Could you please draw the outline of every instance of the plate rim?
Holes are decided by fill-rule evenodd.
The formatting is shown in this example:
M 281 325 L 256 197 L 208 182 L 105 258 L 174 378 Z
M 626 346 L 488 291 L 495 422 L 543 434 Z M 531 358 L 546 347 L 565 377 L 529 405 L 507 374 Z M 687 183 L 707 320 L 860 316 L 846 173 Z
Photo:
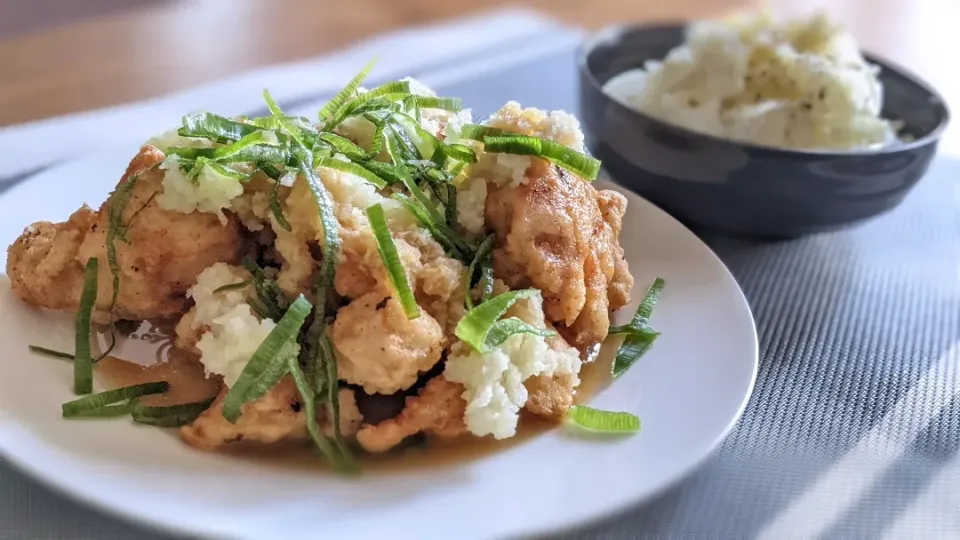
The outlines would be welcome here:
M 736 412 L 732 415 L 723 429 L 711 442 L 702 455 L 676 470 L 657 486 L 636 497 L 627 497 L 586 518 L 574 516 L 565 519 L 553 520 L 550 526 L 545 527 L 541 524 L 512 531 L 512 535 L 548 535 L 584 529 L 624 513 L 630 509 L 648 503 L 679 484 L 699 469 L 713 456 L 720 445 L 729 435 L 742 417 L 754 391 L 759 370 L 759 340 L 754 314 L 739 283 L 726 265 L 714 251 L 685 225 L 660 207 L 622 185 L 608 179 L 600 179 L 596 184 L 619 191 L 639 212 L 657 212 L 695 240 L 694 244 L 711 256 L 719 271 L 735 286 L 737 303 L 745 310 L 750 322 L 750 379 Z M 150 513 L 141 513 L 116 505 L 93 494 L 74 482 L 63 480 L 56 474 L 47 474 L 45 468 L 12 450 L 6 438 L 0 438 L 0 454 L 7 463 L 21 471 L 31 481 L 35 481 L 56 494 L 73 500 L 126 523 L 168 533 L 189 536 L 204 535 L 218 538 L 228 536 L 233 532 L 217 526 L 210 527 L 200 520 L 163 519 Z M 65 163 L 41 175 L 55 174 L 59 170 L 91 158 Z M 30 426 L 11 418 L 14 427 L 30 432 Z

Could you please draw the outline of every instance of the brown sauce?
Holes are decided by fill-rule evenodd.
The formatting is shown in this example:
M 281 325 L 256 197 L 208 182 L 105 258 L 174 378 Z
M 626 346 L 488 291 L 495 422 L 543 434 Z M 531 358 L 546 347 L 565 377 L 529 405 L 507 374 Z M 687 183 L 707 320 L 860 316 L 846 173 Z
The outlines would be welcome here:
M 146 396 L 140 400 L 146 405 L 155 406 L 173 405 L 201 401 L 214 396 L 219 392 L 221 384 L 219 377 L 207 378 L 203 366 L 191 355 L 172 347 L 170 352 L 163 361 L 147 365 L 143 365 L 108 356 L 96 364 L 96 373 L 103 377 L 111 387 L 121 387 L 150 382 L 167 381 L 171 388 L 165 394 Z
M 170 390 L 165 394 L 144 400 L 149 405 L 169 405 L 203 400 L 217 394 L 221 385 L 219 378 L 206 378 L 203 367 L 193 354 L 174 348 L 168 338 L 156 351 L 153 360 L 136 358 L 137 363 L 109 356 L 97 363 L 96 372 L 112 387 L 117 387 L 162 380 L 170 383 Z M 558 425 L 522 412 L 516 436 L 504 440 L 466 435 L 452 439 L 430 438 L 418 444 L 411 444 L 383 455 L 360 455 L 364 471 L 387 472 L 401 472 L 427 467 L 444 467 L 478 459 L 528 442 Z M 324 462 L 309 445 L 288 443 L 265 445 L 238 443 L 228 451 L 230 455 L 285 468 L 289 467 L 326 469 Z M 608 339 L 583 366 L 580 374 L 581 382 L 575 398 L 575 403 L 585 403 L 611 383 L 610 370 L 619 343 L 618 339 Z

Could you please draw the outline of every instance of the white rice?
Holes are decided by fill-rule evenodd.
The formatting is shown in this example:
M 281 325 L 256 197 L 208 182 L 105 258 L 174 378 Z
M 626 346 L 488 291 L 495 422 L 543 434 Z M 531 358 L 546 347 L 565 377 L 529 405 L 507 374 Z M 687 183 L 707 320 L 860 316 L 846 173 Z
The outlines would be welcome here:
M 894 125 L 880 116 L 884 89 L 877 77 L 878 69 L 864 61 L 852 36 L 834 25 L 823 14 L 778 24 L 765 14 L 754 14 L 726 20 L 696 23 L 687 30 L 687 43 L 672 50 L 663 61 L 650 61 L 641 69 L 627 71 L 611 79 L 603 88 L 609 95 L 626 106 L 664 121 L 710 135 L 776 147 L 800 149 L 860 149 L 884 146 L 897 140 Z

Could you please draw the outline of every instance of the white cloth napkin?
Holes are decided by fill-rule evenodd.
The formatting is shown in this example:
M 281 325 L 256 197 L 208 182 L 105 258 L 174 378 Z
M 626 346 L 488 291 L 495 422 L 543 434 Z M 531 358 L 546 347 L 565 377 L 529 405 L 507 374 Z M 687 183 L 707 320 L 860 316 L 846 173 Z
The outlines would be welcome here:
M 371 75 L 371 79 L 398 78 L 419 71 L 428 73 L 442 71 L 438 76 L 452 76 L 465 69 L 476 72 L 492 61 L 501 65 L 512 56 L 522 56 L 560 36 L 569 40 L 572 32 L 552 20 L 530 11 L 518 9 L 503 9 L 443 24 L 402 30 L 373 38 L 325 57 L 260 69 L 158 98 L 36 121 L 0 129 L 0 187 L 28 171 L 105 148 L 129 147 L 132 156 L 139 144 L 156 134 L 178 126 L 182 115 L 199 110 L 210 110 L 226 115 L 246 113 L 263 107 L 262 92 L 266 87 L 279 103 L 303 103 L 337 91 L 370 60 L 376 58 L 377 64 Z M 517 43 L 524 43 L 523 51 L 518 51 Z

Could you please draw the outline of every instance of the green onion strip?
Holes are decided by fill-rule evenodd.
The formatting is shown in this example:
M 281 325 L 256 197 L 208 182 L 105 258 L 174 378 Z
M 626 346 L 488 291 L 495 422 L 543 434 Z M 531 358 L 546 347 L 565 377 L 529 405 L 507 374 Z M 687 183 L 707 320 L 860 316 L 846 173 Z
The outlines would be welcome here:
M 223 417 L 232 423 L 236 422 L 240 415 L 242 405 L 263 395 L 278 382 L 285 372 L 285 364 L 288 357 L 297 358 L 296 338 L 313 306 L 301 294 L 290 306 L 284 315 L 259 346 L 244 368 L 237 380 L 228 391 L 223 402 Z
M 362 83 L 375 65 L 376 61 L 372 60 L 356 75 L 351 79 L 345 87 L 326 104 L 322 107 L 318 113 L 319 120 L 322 122 L 327 122 L 330 116 L 344 105 L 357 91 Z M 324 131 L 328 130 L 325 126 Z
M 91 353 L 91 317 L 97 300 L 98 284 L 98 261 L 95 257 L 87 260 L 84 271 L 83 287 L 76 319 L 76 323 L 74 375 L 74 394 L 88 394 L 92 392 L 92 383 L 93 359 Z
M 408 319 L 417 319 L 420 315 L 420 310 L 409 284 L 406 273 L 401 261 L 387 224 L 383 209 L 379 203 L 368 208 L 366 212 L 374 235 L 376 240 L 379 253 L 405 313 Z
M 648 323 L 654 308 L 658 301 L 665 283 L 663 279 L 658 277 L 648 289 L 636 313 L 630 322 L 626 325 L 611 328 L 608 335 L 625 335 L 624 341 L 618 349 L 615 359 L 611 368 L 611 373 L 614 379 L 619 377 L 650 349 L 660 334 L 651 328 Z
M 169 390 L 169 385 L 165 380 L 134 385 L 110 390 L 91 395 L 62 404 L 62 415 L 67 418 L 79 416 L 116 403 L 147 395 L 163 393 Z
M 640 431 L 641 423 L 637 416 L 626 412 L 605 411 L 582 405 L 574 405 L 567 410 L 567 420 L 579 427 L 592 432 L 617 435 L 625 435 L 634 434 Z
M 28 349 L 32 352 L 56 358 L 73 361 L 76 355 L 68 353 L 36 345 L 28 345 Z
M 498 128 L 470 124 L 463 127 L 461 134 L 461 138 L 477 140 L 483 142 L 485 151 L 490 152 L 533 156 L 549 160 L 557 165 L 566 169 L 589 181 L 594 180 L 598 175 L 601 164 L 598 160 L 568 147 L 551 141 L 535 137 L 522 135 Z
M 335 469 L 345 472 L 355 472 L 357 467 L 350 454 L 345 452 L 321 432 L 316 419 L 316 403 L 314 394 L 304 375 L 299 363 L 295 357 L 289 357 L 286 361 L 290 373 L 303 402 L 308 432 L 314 443 Z M 335 401 L 339 398 L 335 394 L 331 399 Z M 340 428 L 335 425 L 336 430 Z
M 489 264 L 488 258 L 492 250 L 495 239 L 495 236 L 491 234 L 485 238 L 478 248 L 468 268 L 465 284 L 465 304 L 468 310 L 473 309 L 474 305 L 472 297 L 472 289 L 474 285 L 474 277 L 478 270 Z
M 176 427 L 191 423 L 203 412 L 211 406 L 215 398 L 210 398 L 202 401 L 166 406 L 145 406 L 134 402 L 130 413 L 134 422 L 161 427 Z
M 461 319 L 455 329 L 455 335 L 478 352 L 487 353 L 498 347 L 510 336 L 519 333 L 528 333 L 545 337 L 555 335 L 553 330 L 535 327 L 515 317 L 499 320 L 516 301 L 541 293 L 535 289 L 523 289 L 503 293 L 469 310 Z

